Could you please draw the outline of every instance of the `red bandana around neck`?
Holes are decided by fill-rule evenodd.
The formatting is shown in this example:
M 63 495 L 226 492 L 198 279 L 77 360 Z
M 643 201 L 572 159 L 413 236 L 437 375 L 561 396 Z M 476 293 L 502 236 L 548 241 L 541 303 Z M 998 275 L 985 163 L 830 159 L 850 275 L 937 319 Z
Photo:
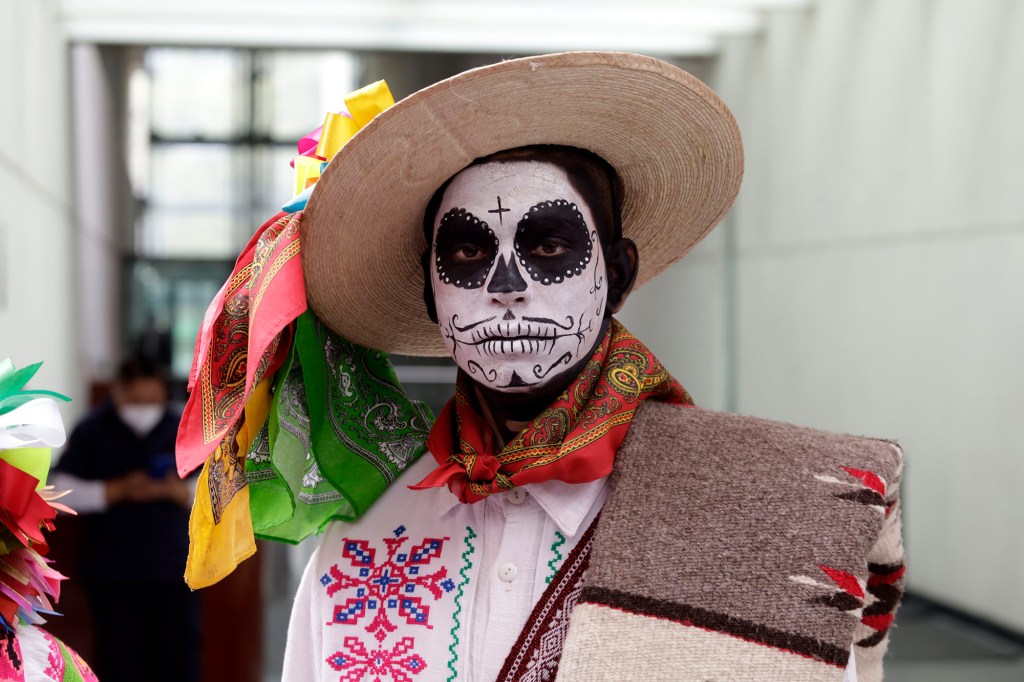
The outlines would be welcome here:
M 460 370 L 455 395 L 442 410 L 428 437 L 427 446 L 440 466 L 412 489 L 422 489 L 446 485 L 464 503 L 476 502 L 493 493 L 503 492 L 518 486 L 550 480 L 579 483 L 596 480 L 610 474 L 616 452 L 624 439 L 637 408 L 643 400 L 650 399 L 690 406 L 694 403 L 686 391 L 644 345 L 615 319 L 580 374 L 555 401 L 535 418 L 499 452 L 497 440 L 486 420 L 473 408 L 471 399 L 472 383 Z

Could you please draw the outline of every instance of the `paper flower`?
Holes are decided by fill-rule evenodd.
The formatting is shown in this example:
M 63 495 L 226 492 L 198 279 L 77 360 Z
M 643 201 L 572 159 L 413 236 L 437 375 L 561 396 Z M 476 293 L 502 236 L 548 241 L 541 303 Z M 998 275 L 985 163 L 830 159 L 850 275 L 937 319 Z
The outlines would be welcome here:
M 44 623 L 43 614 L 53 614 L 53 603 L 59 598 L 61 574 L 51 568 L 45 556 L 49 549 L 43 532 L 53 530 L 53 521 L 58 510 L 75 513 L 55 500 L 67 493 L 58 493 L 45 483 L 51 460 L 51 448 L 61 446 L 67 439 L 55 400 L 69 400 L 65 396 L 49 391 L 25 389 L 26 385 L 40 367 L 40 363 L 17 370 L 9 358 L 0 362 L 0 626 L 5 631 L 14 631 L 19 621 L 34 624 Z

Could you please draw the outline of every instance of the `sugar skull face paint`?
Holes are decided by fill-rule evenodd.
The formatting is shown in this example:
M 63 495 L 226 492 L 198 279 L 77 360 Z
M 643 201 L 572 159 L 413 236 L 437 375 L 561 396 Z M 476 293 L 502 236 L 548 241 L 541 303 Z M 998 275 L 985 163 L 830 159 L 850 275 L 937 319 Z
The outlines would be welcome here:
M 543 161 L 491 162 L 469 167 L 454 178 L 443 195 L 435 224 L 431 256 L 431 280 L 440 329 L 457 364 L 479 383 L 498 390 L 528 392 L 542 387 L 589 355 L 600 331 L 607 298 L 605 265 L 591 210 L 560 167 Z

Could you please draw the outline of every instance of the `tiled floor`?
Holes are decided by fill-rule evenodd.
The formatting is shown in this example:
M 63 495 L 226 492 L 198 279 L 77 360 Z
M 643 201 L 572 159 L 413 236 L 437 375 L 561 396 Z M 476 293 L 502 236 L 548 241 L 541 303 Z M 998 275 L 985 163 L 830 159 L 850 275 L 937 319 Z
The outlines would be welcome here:
M 908 597 L 898 614 L 885 666 L 885 682 L 1024 682 L 1024 642 L 999 635 L 937 609 L 925 602 Z

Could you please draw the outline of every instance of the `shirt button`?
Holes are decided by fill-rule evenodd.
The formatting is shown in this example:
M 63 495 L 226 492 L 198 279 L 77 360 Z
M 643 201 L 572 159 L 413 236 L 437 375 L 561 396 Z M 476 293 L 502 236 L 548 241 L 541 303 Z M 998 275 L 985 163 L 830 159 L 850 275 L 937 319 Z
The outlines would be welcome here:
M 522 504 L 529 496 L 527 492 L 520 488 L 515 488 L 507 493 L 507 500 L 511 503 L 517 505 Z
M 498 575 L 501 580 L 509 583 L 515 580 L 518 574 L 518 570 L 515 564 L 509 563 L 505 563 L 498 569 Z

